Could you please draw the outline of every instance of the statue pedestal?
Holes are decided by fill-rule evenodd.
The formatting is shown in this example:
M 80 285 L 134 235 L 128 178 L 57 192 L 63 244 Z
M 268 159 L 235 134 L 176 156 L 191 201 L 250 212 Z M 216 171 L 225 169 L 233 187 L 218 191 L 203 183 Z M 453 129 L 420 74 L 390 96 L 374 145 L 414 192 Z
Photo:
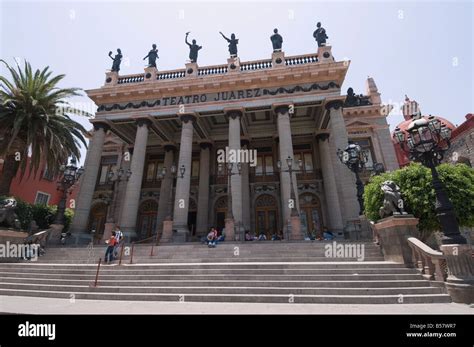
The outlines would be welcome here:
M 408 215 L 395 215 L 382 219 L 377 223 L 374 226 L 379 235 L 380 245 L 383 250 L 385 260 L 399 263 L 403 263 L 409 267 L 413 267 L 412 252 L 408 244 L 407 237 L 416 235 L 418 222 L 418 219 L 412 215 L 406 214 Z
M 334 57 L 332 56 L 331 47 L 332 46 L 321 46 L 323 47 L 318 47 L 317 56 L 318 54 L 318 62 L 321 63 L 330 63 L 334 62 Z
M 164 220 L 163 223 L 163 231 L 161 237 L 160 242 L 164 243 L 168 243 L 172 242 L 173 236 L 173 220 Z
M 197 63 L 187 63 L 185 64 L 186 68 L 186 77 L 194 77 L 194 78 L 198 76 L 198 67 Z
M 228 241 L 234 241 L 235 239 L 235 230 L 234 219 L 230 218 L 226 218 L 225 221 L 225 240 Z
M 156 67 L 146 67 L 144 70 L 144 81 L 147 82 L 152 82 L 156 81 L 157 77 L 158 71 Z
M 106 72 L 106 77 L 104 86 L 113 86 L 117 84 L 118 82 L 118 72 L 114 71 L 108 71 L 110 72 Z
M 292 216 L 290 217 L 291 229 L 290 240 L 302 240 L 304 239 L 302 234 L 301 231 L 301 221 L 299 216 Z
M 238 57 L 234 57 L 236 58 L 229 58 L 227 59 L 228 65 L 228 73 L 236 73 L 240 72 L 240 58 Z
M 440 248 L 443 253 L 446 257 L 446 261 L 448 269 L 448 276 L 445 285 L 448 292 L 454 302 L 469 304 L 474 303 L 474 262 L 472 256 L 472 249 L 470 244 L 451 244 L 449 245 L 442 245 Z
M 272 52 L 272 68 L 281 68 L 285 67 L 285 63 L 284 52 L 282 51 Z

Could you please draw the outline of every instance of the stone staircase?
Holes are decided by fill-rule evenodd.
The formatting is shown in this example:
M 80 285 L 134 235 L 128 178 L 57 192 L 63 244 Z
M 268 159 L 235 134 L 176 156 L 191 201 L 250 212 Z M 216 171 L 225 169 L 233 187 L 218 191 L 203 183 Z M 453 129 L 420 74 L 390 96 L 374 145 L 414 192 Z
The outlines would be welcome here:
M 134 247 L 132 265 L 129 255 L 124 256 L 120 267 L 115 260 L 114 265 L 102 265 L 98 278 L 98 286 L 94 286 L 98 258 L 104 256 L 105 247 L 91 249 L 83 248 L 48 248 L 46 254 L 36 262 L 0 263 L 0 295 L 68 298 L 98 300 L 137 300 L 215 302 L 312 303 L 371 304 L 431 303 L 452 302 L 444 288 L 433 286 L 414 269 L 409 269 L 400 264 L 384 261 L 378 247 L 371 243 L 358 243 L 365 246 L 364 261 L 359 261 L 353 257 L 332 258 L 325 255 L 326 242 L 292 242 L 268 242 L 223 243 L 212 249 L 199 243 L 156 246 L 151 257 L 151 245 L 138 245 Z

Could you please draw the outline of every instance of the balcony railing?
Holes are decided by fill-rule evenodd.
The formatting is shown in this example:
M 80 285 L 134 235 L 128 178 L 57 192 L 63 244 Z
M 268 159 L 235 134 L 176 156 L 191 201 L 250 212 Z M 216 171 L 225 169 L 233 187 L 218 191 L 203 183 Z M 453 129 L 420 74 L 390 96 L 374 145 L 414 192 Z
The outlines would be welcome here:
M 241 63 L 240 67 L 240 71 L 253 71 L 258 70 L 267 69 L 272 67 L 272 60 L 263 60 L 259 61 L 253 61 Z
M 265 59 L 263 60 L 249 61 L 240 63 L 240 72 L 255 71 L 270 69 L 274 67 L 271 59 Z M 284 58 L 284 64 L 287 66 L 293 66 L 316 63 L 318 62 L 317 54 L 308 54 L 306 55 L 290 56 Z M 224 75 L 228 73 L 228 65 L 224 64 L 211 66 L 199 67 L 198 68 L 197 76 L 203 76 Z M 173 80 L 187 77 L 186 70 L 184 69 L 176 69 L 178 70 L 162 71 L 158 71 L 156 78 L 158 80 Z M 134 74 L 132 75 L 119 76 L 117 80 L 117 84 L 124 84 L 141 83 L 145 82 L 145 78 L 144 74 Z
M 127 76 L 119 77 L 117 83 L 120 84 L 138 83 L 144 81 L 144 75 L 142 74 L 138 74 L 134 75 L 131 75 Z
M 414 265 L 423 276 L 424 278 L 441 282 L 445 282 L 447 275 L 447 268 L 446 259 L 443 253 L 438 251 L 434 250 L 415 237 L 407 237 L 408 244 L 412 251 L 412 258 Z

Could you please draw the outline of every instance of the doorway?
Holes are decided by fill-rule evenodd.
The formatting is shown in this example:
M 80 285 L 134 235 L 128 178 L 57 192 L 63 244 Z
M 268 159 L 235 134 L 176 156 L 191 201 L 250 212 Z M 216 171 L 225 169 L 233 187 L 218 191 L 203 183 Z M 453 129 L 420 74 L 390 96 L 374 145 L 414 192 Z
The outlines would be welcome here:
M 311 193 L 304 193 L 299 196 L 300 208 L 301 227 L 303 235 L 307 236 L 311 235 L 317 237 L 321 235 L 323 226 L 321 207 L 320 202 L 317 196 Z
M 277 223 L 278 219 L 278 215 L 276 199 L 272 195 L 265 194 L 258 197 L 255 204 L 256 204 L 255 218 L 256 222 L 256 236 L 263 234 L 265 235 L 267 240 L 270 240 L 273 234 L 278 234 L 278 227 Z
M 158 203 L 154 200 L 146 200 L 141 204 L 139 209 L 138 228 L 137 232 L 139 239 L 143 239 L 151 237 L 156 231 L 157 219 Z
M 222 196 L 216 201 L 215 206 L 215 216 L 214 225 L 220 232 L 224 227 L 225 229 L 225 220 L 227 217 L 227 211 L 228 207 L 227 203 L 228 197 L 226 196 Z
M 88 230 L 93 234 L 93 241 L 95 244 L 99 243 L 103 236 L 104 232 L 105 224 L 107 216 L 107 204 L 103 202 L 99 202 L 92 207 L 90 214 L 88 226 Z

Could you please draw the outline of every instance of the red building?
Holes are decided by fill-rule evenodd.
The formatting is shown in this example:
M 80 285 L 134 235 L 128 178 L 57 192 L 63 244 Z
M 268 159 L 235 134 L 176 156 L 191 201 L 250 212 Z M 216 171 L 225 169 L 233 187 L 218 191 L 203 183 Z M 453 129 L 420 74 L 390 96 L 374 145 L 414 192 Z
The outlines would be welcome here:
M 35 176 L 33 171 L 29 176 L 29 164 L 28 162 L 25 174 L 22 179 L 19 170 L 16 176 L 12 181 L 10 188 L 10 194 L 27 202 L 34 204 L 39 203 L 37 204 L 57 205 L 61 198 L 61 192 L 57 188 L 57 177 L 52 176 L 44 166 Z M 68 198 L 69 201 L 67 205 L 68 208 L 74 208 L 74 204 L 71 205 L 71 201 L 76 199 L 78 188 L 76 184 Z M 0 180 L 3 173 L 3 162 L 0 162 Z

